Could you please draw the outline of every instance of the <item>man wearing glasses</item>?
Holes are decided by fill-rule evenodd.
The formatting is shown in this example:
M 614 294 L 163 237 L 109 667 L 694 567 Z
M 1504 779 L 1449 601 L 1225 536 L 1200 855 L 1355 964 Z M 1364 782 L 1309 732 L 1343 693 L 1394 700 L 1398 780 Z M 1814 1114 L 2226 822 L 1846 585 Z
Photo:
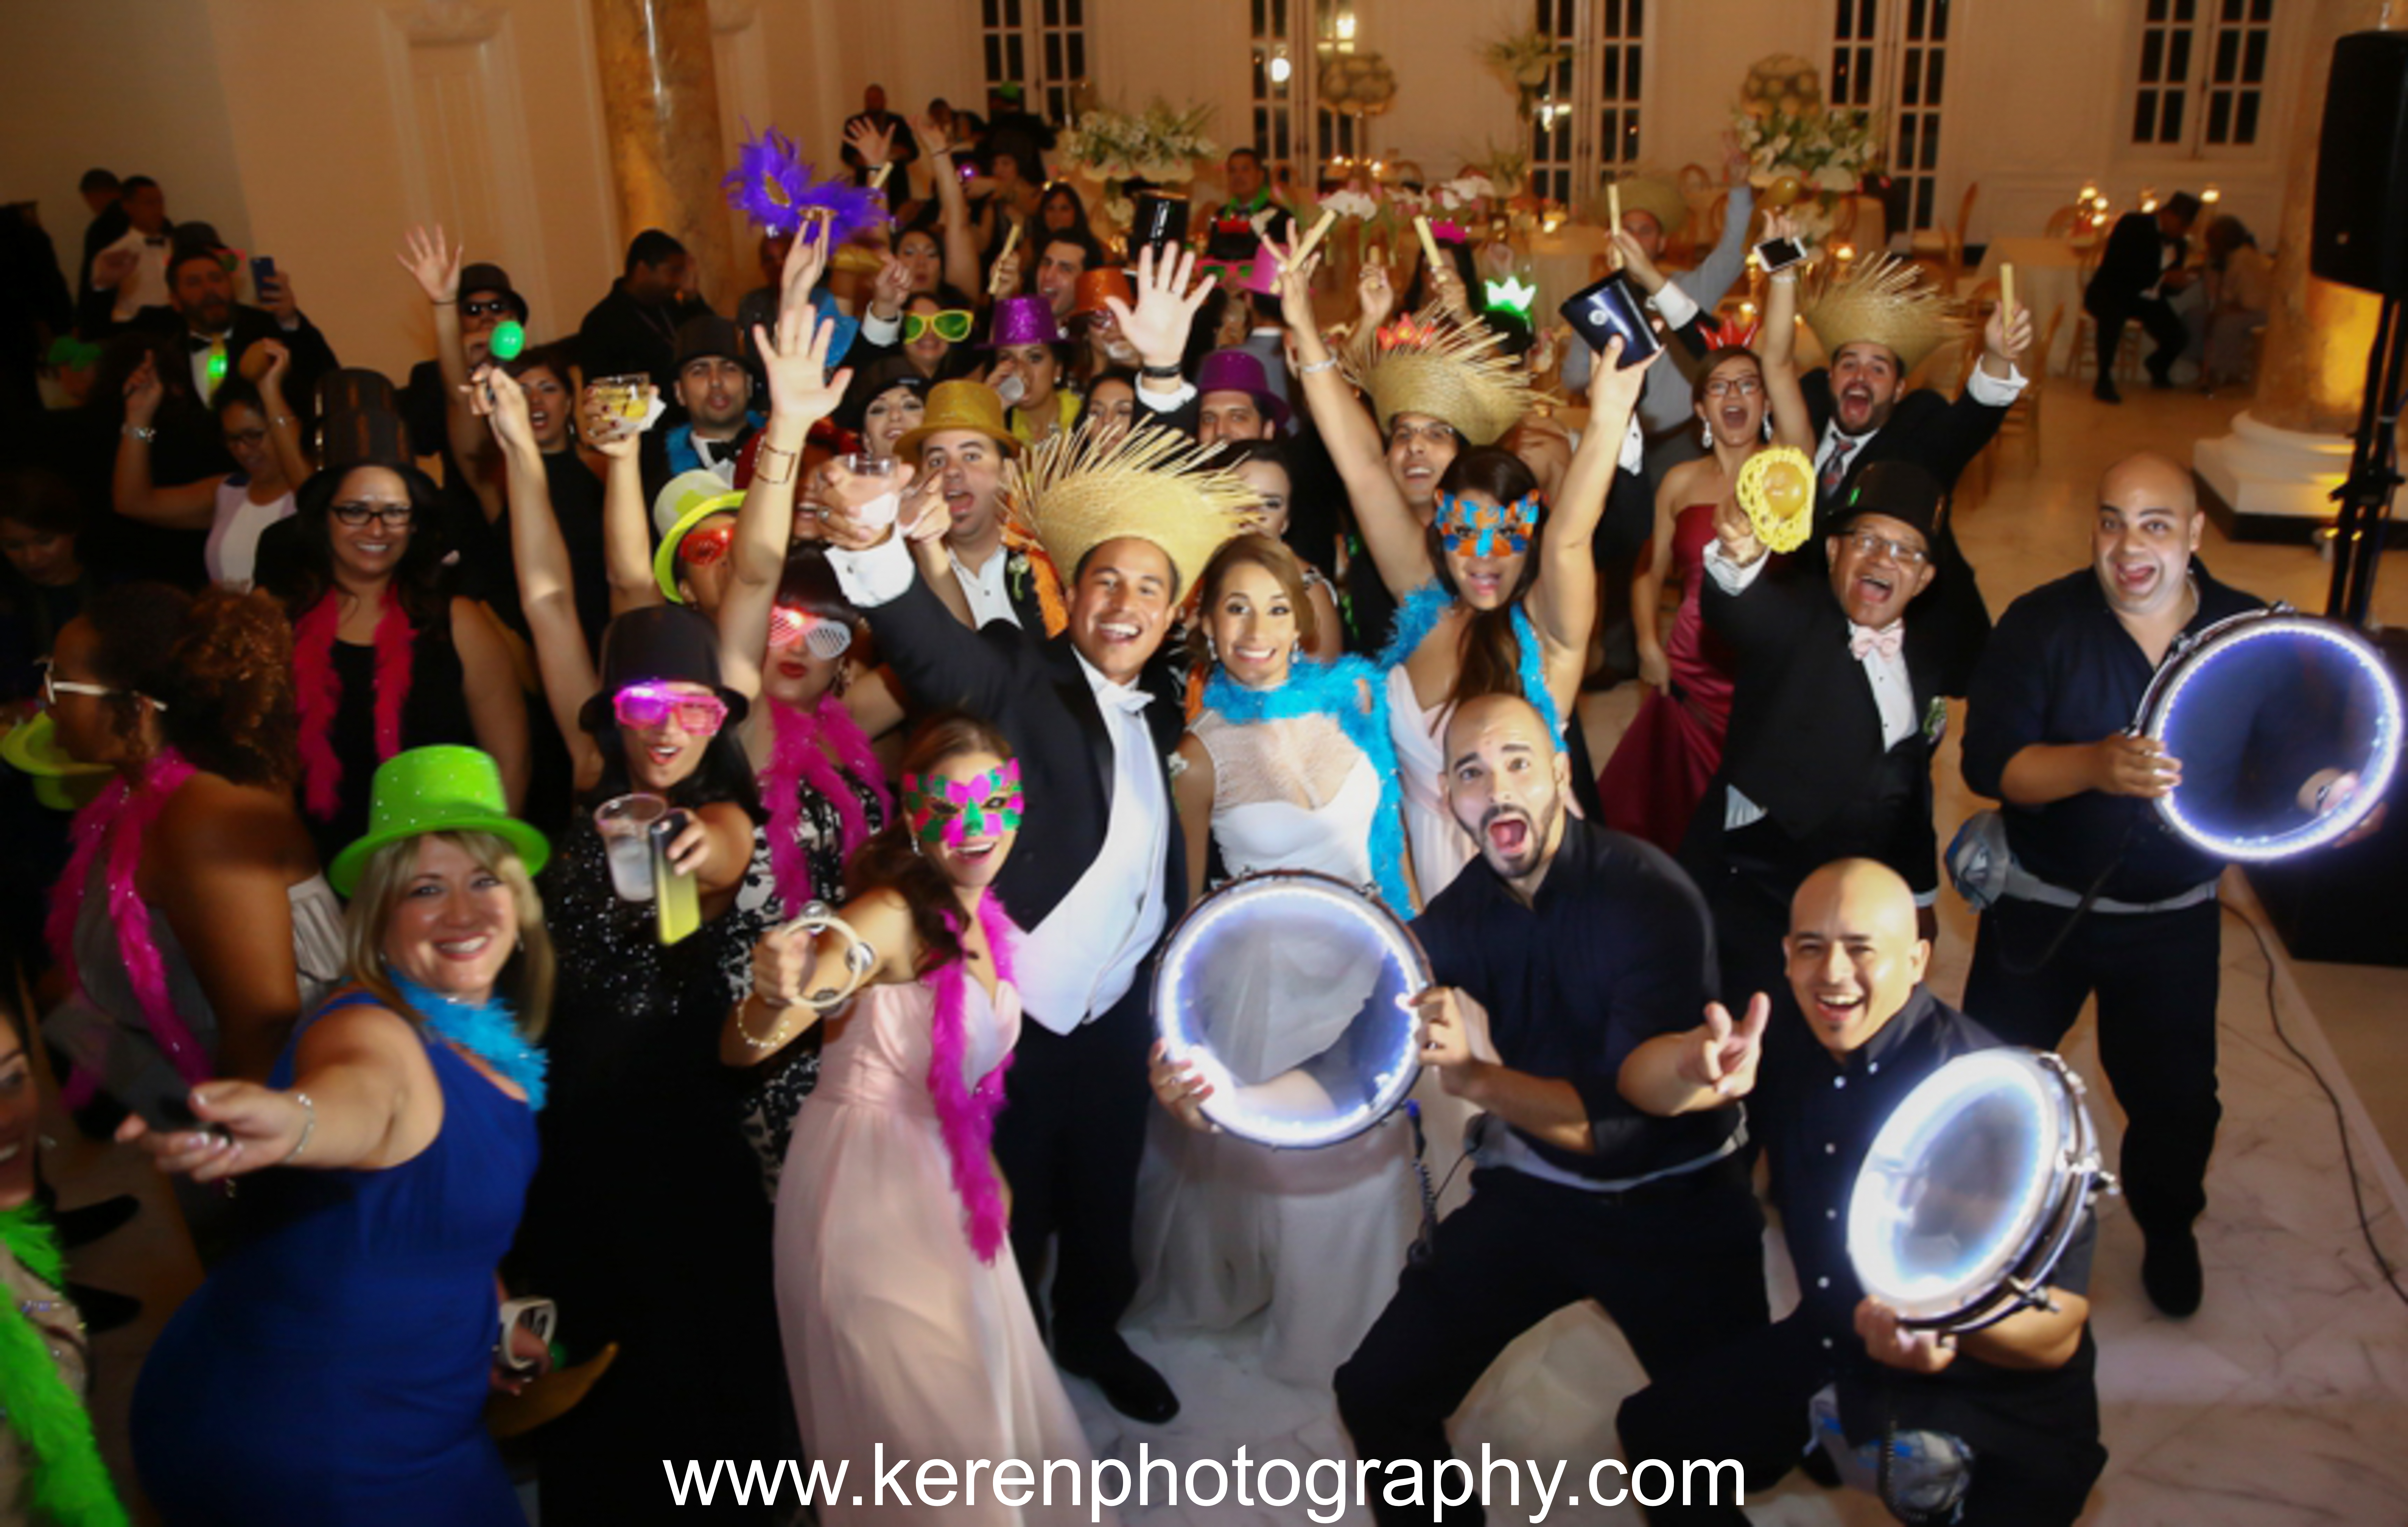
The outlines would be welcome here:
M 492 263 L 471 263 L 461 269 L 457 300 L 462 341 L 469 375 L 490 361 L 493 334 L 505 320 L 527 325 L 531 310 L 504 268 Z M 446 481 L 458 480 L 450 459 L 445 418 L 450 397 L 438 360 L 431 357 L 413 365 L 400 398 L 414 456 L 443 455 L 446 459 Z
M 1708 626 L 1732 649 L 1738 669 L 1722 765 L 1692 821 L 1683 857 L 1713 910 L 1725 993 L 1770 992 L 1778 1009 L 1789 1001 L 1781 951 L 1790 901 L 1810 873 L 1837 858 L 1870 858 L 1892 867 L 1913 890 L 1928 935 L 1939 883 L 1929 763 L 1946 716 L 1938 679 L 1952 657 L 1945 631 L 1906 620 L 1908 606 L 1935 581 L 1934 539 L 1941 534 L 1947 495 L 1934 476 L 1910 462 L 1880 462 L 1859 473 L 1824 546 L 1828 577 L 1768 574 L 1768 555 L 1746 514 L 1729 502 L 1718 509 L 1700 601 Z

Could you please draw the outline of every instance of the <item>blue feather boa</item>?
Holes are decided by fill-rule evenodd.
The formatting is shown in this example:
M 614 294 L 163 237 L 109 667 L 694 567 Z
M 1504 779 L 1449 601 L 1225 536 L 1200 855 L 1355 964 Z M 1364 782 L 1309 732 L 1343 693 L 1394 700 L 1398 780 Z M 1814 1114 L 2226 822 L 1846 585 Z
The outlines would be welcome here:
M 1202 703 L 1234 724 L 1247 724 L 1322 713 L 1336 720 L 1344 735 L 1368 757 L 1380 782 L 1381 799 L 1372 820 L 1368 849 L 1380 894 L 1399 917 L 1411 917 L 1412 906 L 1404 871 L 1406 854 L 1398 793 L 1398 770 L 1394 752 L 1383 675 L 1362 658 L 1349 655 L 1330 664 L 1301 660 L 1292 664 L 1287 682 L 1274 689 L 1254 690 L 1236 684 L 1216 665 L 1203 691 Z
M 1390 641 L 1377 661 L 1383 671 L 1401 665 L 1415 652 L 1456 602 L 1435 578 L 1410 592 L 1398 607 Z M 1518 675 L 1524 697 L 1537 709 L 1552 735 L 1561 738 L 1565 729 L 1545 681 L 1541 660 L 1542 646 L 1527 611 L 1517 602 L 1512 607 L 1513 627 L 1519 651 Z
M 530 1109 L 539 1111 L 545 1103 L 547 1055 L 524 1037 L 509 1005 L 496 996 L 480 1005 L 466 1004 L 442 995 L 394 971 L 394 989 L 423 1020 L 427 1032 L 474 1053 L 524 1092 Z

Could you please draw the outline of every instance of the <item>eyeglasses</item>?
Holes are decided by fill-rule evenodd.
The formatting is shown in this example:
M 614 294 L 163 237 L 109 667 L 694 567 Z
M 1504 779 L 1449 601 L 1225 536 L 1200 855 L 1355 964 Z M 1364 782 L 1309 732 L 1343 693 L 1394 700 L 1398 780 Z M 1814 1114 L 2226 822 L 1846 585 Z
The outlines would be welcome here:
M 620 724 L 644 730 L 659 728 L 674 717 L 681 730 L 693 736 L 713 736 L 726 721 L 727 706 L 717 697 L 683 693 L 652 684 L 638 684 L 623 689 L 613 696 L 613 712 Z
M 1705 384 L 1704 392 L 1708 397 L 1720 397 L 1729 394 L 1747 396 L 1756 394 L 1763 390 L 1761 381 L 1754 376 L 1711 380 Z
M 507 299 L 496 298 L 482 301 L 471 300 L 461 302 L 460 310 L 465 317 L 501 316 L 513 313 L 514 309 Z
M 1913 569 L 1925 565 L 1929 560 L 1929 554 L 1924 549 L 1882 536 L 1869 530 L 1856 530 L 1848 535 L 1849 543 L 1858 554 L 1866 556 L 1885 552 L 1892 561 L 1902 568 Z
M 253 428 L 245 430 L 226 432 L 222 438 L 229 450 L 254 448 L 265 440 L 268 433 L 265 428 Z
M 60 693 L 78 694 L 99 698 L 129 696 L 147 698 L 136 692 L 54 678 L 51 660 L 46 658 L 38 661 L 42 703 L 45 707 L 54 706 Z M 168 709 L 166 705 L 154 699 L 150 702 L 154 709 L 163 713 Z
M 1388 442 L 1393 446 L 1406 445 L 1417 439 L 1435 444 L 1451 443 L 1457 438 L 1455 430 L 1450 425 L 1440 422 L 1419 426 L 1399 422 L 1391 426 Z
M 730 522 L 691 532 L 679 542 L 678 559 L 688 566 L 706 567 L 714 564 L 726 555 L 731 548 L 735 525 Z
M 332 505 L 331 514 L 345 526 L 359 527 L 375 519 L 382 526 L 397 529 L 406 529 L 410 525 L 415 511 L 409 503 L 381 504 L 362 501 Z
M 968 338 L 972 329 L 973 313 L 964 309 L 945 309 L 933 314 L 908 313 L 903 319 L 903 337 L 906 343 L 915 342 L 931 331 L 947 343 L 958 343 Z

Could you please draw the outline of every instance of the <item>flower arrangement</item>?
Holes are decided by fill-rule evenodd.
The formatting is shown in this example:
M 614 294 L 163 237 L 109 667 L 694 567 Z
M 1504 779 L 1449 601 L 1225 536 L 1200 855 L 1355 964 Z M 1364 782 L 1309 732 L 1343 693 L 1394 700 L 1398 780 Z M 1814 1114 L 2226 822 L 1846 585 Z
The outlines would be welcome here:
M 1786 206 L 1807 193 L 1832 198 L 1851 192 L 1882 163 L 1883 147 L 1870 112 L 1826 106 L 1813 65 L 1790 55 L 1772 55 L 1754 64 L 1731 115 L 1739 145 L 1751 160 L 1751 184 L 1769 193 L 1765 199 L 1772 206 Z
M 1546 95 L 1559 65 L 1572 59 L 1573 49 L 1561 39 L 1536 30 L 1498 36 L 1478 46 L 1474 52 L 1484 64 L 1515 93 L 1518 114 L 1526 121 L 1534 116 L 1539 103 Z
M 1398 87 L 1393 70 L 1380 53 L 1360 51 L 1332 55 L 1323 61 L 1318 77 L 1318 93 L 1321 104 L 1336 111 L 1359 117 L 1384 113 L 1392 107 Z
M 1221 150 L 1201 130 L 1212 111 L 1210 104 L 1177 112 L 1158 98 L 1140 114 L 1099 108 L 1081 113 L 1061 138 L 1060 151 L 1066 167 L 1109 184 L 1135 178 L 1154 181 L 1185 181 L 1193 178 L 1196 160 L 1215 158 Z

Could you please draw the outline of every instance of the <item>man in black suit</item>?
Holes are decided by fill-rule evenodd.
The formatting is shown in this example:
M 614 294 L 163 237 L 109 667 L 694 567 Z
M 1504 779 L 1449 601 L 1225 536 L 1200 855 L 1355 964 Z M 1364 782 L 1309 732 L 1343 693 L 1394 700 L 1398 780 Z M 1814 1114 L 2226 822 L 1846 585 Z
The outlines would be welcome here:
M 263 339 L 283 342 L 293 357 L 283 390 L 288 401 L 301 415 L 304 438 L 309 432 L 318 379 L 338 364 L 326 338 L 299 310 L 289 274 L 279 268 L 261 294 L 267 307 L 255 307 L 236 303 L 227 250 L 180 237 L 167 266 L 168 307 L 142 308 L 131 325 L 166 337 L 182 346 L 189 365 L 194 396 L 206 404 L 225 377 L 239 375 L 245 351 Z
M 1817 492 L 1813 533 L 1799 556 L 1817 575 L 1826 570 L 1824 552 L 1848 507 L 1858 475 L 1877 462 L 1899 461 L 1916 464 L 1950 493 L 1963 470 L 1994 437 L 2007 412 L 2028 383 L 2015 364 L 2030 346 L 2029 310 L 1994 311 L 1983 326 L 1983 351 L 1960 395 L 1952 401 L 1932 388 L 1908 390 L 1907 379 L 1929 354 L 1959 333 L 1947 298 L 1917 278 L 1905 285 L 1901 269 L 1875 261 L 1833 290 L 1804 313 L 1830 362 L 1800 378 L 1816 445 Z M 1963 694 L 1990 620 L 1971 569 L 1943 521 L 1931 548 L 1937 578 L 1915 620 L 1943 628 L 1951 661 L 1939 678 L 1940 693 Z
M 93 295 L 93 264 L 99 254 L 124 235 L 132 224 L 122 202 L 122 189 L 118 177 L 108 169 L 96 167 L 84 173 L 78 190 L 93 217 L 83 235 L 78 279 L 77 303 L 79 312 Z
M 1828 577 L 1768 575 L 1767 553 L 1745 513 L 1728 503 L 1718 513 L 1700 600 L 1708 624 L 1731 649 L 1739 665 L 1721 768 L 1691 824 L 1683 857 L 1713 911 L 1725 992 L 1784 992 L 1779 952 L 1792 897 L 1808 874 L 1835 858 L 1871 857 L 1897 870 L 1927 910 L 1937 901 L 1938 871 L 1929 763 L 1945 718 L 1938 681 L 1953 657 L 1942 628 L 1907 620 L 1908 606 L 1934 581 L 1933 541 L 1946 498 L 1933 476 L 1910 462 L 1885 462 L 1863 472 L 1826 548 Z
M 910 193 L 909 165 L 918 158 L 919 149 L 915 136 L 905 118 L 887 109 L 887 99 L 882 85 L 873 83 L 865 90 L 862 111 L 845 120 L 840 133 L 845 141 L 841 153 L 842 162 L 854 172 L 854 184 L 867 187 L 870 182 L 871 166 L 851 140 L 858 127 L 873 134 L 884 133 L 890 136 L 889 161 L 895 167 L 883 191 L 890 211 L 899 208 Z
M 682 323 L 711 311 L 708 304 L 691 294 L 695 278 L 693 258 L 679 240 L 660 229 L 646 229 L 630 241 L 622 275 L 609 294 L 585 314 L 577 340 L 578 360 L 588 381 L 624 375 L 648 375 L 665 398 L 673 394 L 678 368 L 677 335 Z
M 1116 1331 L 1139 1281 L 1132 1244 L 1137 1174 L 1149 1111 L 1150 960 L 1184 901 L 1185 871 L 1166 763 L 1184 726 L 1175 706 L 1155 705 L 1139 681 L 1161 645 L 1185 587 L 1235 530 L 1243 487 L 1223 473 L 1195 478 L 1117 469 L 1057 479 L 1028 495 L 1031 522 L 1069 581 L 1067 633 L 1053 638 L 996 619 L 970 635 L 924 580 L 892 524 L 870 530 L 846 510 L 827 512 L 830 561 L 910 697 L 925 706 L 958 706 L 996 725 L 1018 758 L 1031 827 L 994 886 L 1005 907 L 1027 932 L 1016 964 L 1025 1024 L 994 1146 L 1013 1195 L 1012 1247 L 1039 1315 L 1048 1242 L 1054 1244 L 1050 1330 L 1060 1368 L 1094 1379 L 1115 1408 L 1140 1420 L 1163 1422 L 1178 1413 L 1177 1396 Z M 849 474 L 830 466 L 820 499 L 844 505 L 857 496 Z
M 480 262 L 465 265 L 460 272 L 456 294 L 462 347 L 468 375 L 490 360 L 493 333 L 503 321 L 514 320 L 524 327 L 531 312 L 524 297 L 514 289 L 509 275 L 499 264 Z M 400 395 L 412 451 L 417 456 L 439 455 L 446 457 L 446 482 L 459 480 L 449 459 L 447 414 L 451 394 L 438 358 L 429 358 L 414 364 Z
M 2135 209 L 2116 221 L 2085 294 L 2085 307 L 2094 319 L 2097 347 L 2095 397 L 2106 403 L 2121 403 L 2112 374 L 2126 321 L 2138 320 L 2151 336 L 2155 348 L 2145 364 L 2157 389 L 2172 386 L 2171 369 L 2190 343 L 2187 327 L 2166 299 L 2190 283 L 2191 275 L 2183 268 L 2188 250 L 2187 237 L 2201 206 L 2192 193 L 2177 192 L 2153 213 Z

